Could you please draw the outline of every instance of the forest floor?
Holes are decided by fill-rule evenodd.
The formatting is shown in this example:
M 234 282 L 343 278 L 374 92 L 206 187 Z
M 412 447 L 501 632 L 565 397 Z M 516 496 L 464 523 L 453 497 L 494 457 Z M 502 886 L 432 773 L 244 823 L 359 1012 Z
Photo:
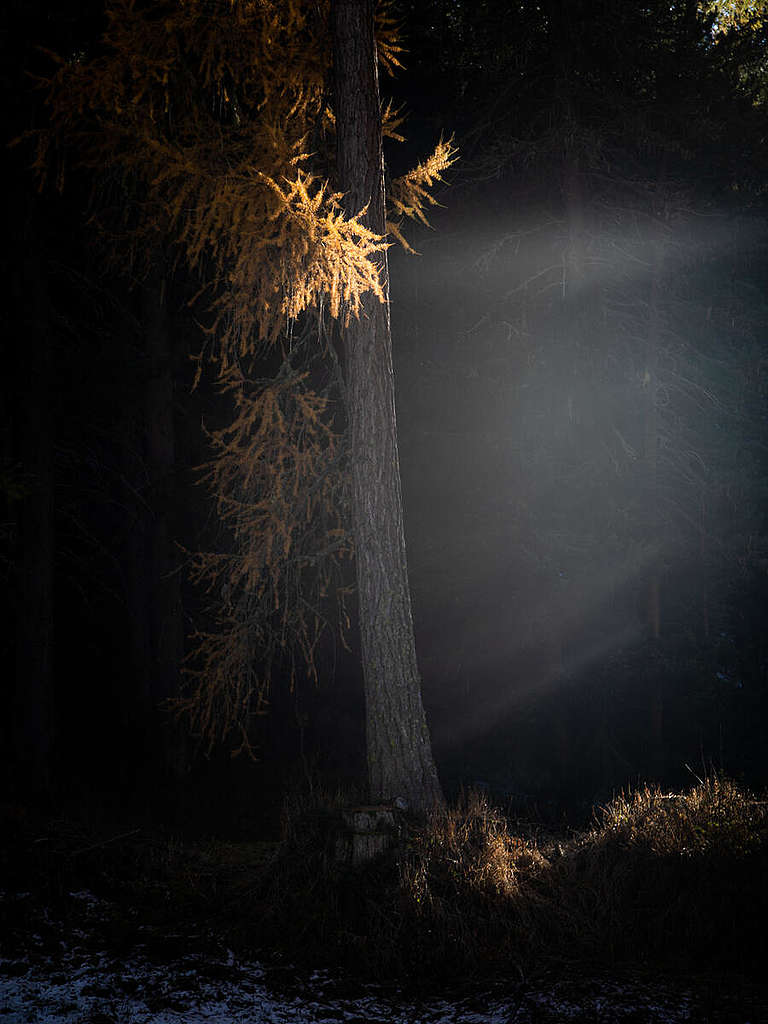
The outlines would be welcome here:
M 19 914 L 30 927 L 24 947 L 0 959 L 0 1023 L 5 1024 L 270 1024 L 359 1024 L 555 1024 L 561 1022 L 593 1022 L 597 1024 L 757 1024 L 768 1021 L 768 987 L 733 977 L 656 976 L 637 970 L 607 970 L 591 965 L 545 964 L 526 975 L 430 988 L 417 995 L 400 991 L 398 985 L 354 982 L 341 972 L 292 967 L 277 960 L 266 962 L 237 955 L 204 925 L 172 928 L 133 921 L 130 929 L 114 905 L 86 890 L 68 893 L 55 912 L 22 893 L 0 893 L 4 916 Z
M 291 955 L 290 931 L 299 937 L 307 928 L 302 901 L 285 901 L 287 920 L 277 946 L 263 943 L 265 932 L 250 920 L 264 909 L 265 880 L 276 873 L 277 843 L 182 839 L 161 831 L 141 827 L 88 829 L 70 822 L 27 822 L 3 829 L 0 845 L 0 1024 L 308 1024 L 312 1022 L 391 1022 L 397 1024 L 549 1024 L 563 1021 L 602 1024 L 768 1024 L 768 980 L 753 968 L 743 974 L 732 961 L 727 971 L 714 969 L 712 962 L 664 968 L 626 958 L 613 961 L 554 953 L 468 966 L 422 977 L 417 960 L 405 978 L 374 968 L 361 973 L 351 970 L 361 936 L 351 933 L 328 940 L 329 955 L 313 960 L 312 949 L 298 941 L 296 958 Z M 347 886 L 356 901 L 362 884 L 359 877 Z M 307 895 L 306 917 L 318 912 Z M 449 935 L 435 936 L 436 943 L 453 941 Z

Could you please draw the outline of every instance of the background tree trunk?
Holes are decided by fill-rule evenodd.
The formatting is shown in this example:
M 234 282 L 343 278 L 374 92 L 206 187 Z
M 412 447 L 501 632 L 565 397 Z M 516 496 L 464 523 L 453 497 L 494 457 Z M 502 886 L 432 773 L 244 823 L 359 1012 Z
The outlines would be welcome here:
M 423 812 L 442 801 L 423 705 L 416 658 L 405 548 L 395 413 L 389 307 L 369 295 L 358 320 L 351 322 L 344 334 L 348 412 L 352 443 L 352 509 L 366 711 L 366 737 L 370 798 L 377 801 L 404 796 L 412 809 Z M 367 225 L 377 232 L 386 230 L 380 108 L 372 0 L 335 0 L 332 14 L 335 70 L 337 145 L 339 187 L 345 192 L 346 211 L 352 216 L 368 204 Z M 381 278 L 388 298 L 387 256 L 381 255 Z
M 649 309 L 644 371 L 643 442 L 643 464 L 648 535 L 651 552 L 646 583 L 645 622 L 649 653 L 646 669 L 650 712 L 649 747 L 649 769 L 657 779 L 664 775 L 664 697 L 662 677 L 658 663 L 658 655 L 661 632 L 661 566 L 663 547 L 663 526 L 659 503 L 658 456 L 659 448 L 658 395 L 658 368 L 662 313 L 661 308 L 663 280 L 665 264 L 665 242 L 662 233 L 653 244 L 653 263 L 648 304 Z M 663 193 L 663 178 L 660 178 L 660 193 Z
M 178 560 L 174 550 L 174 519 L 172 505 L 177 472 L 172 365 L 172 342 L 165 302 L 166 283 L 162 254 L 157 252 L 150 273 L 141 290 L 142 325 L 145 333 L 147 378 L 144 415 L 144 442 L 147 462 L 148 502 L 151 517 L 146 523 L 145 552 L 151 580 L 147 611 L 149 650 L 151 662 L 145 684 L 145 699 L 148 705 L 153 736 L 151 741 L 162 761 L 159 767 L 167 781 L 183 775 L 185 755 L 183 737 L 171 720 L 162 702 L 176 695 L 183 652 L 184 632 Z
M 52 668 L 53 634 L 53 559 L 54 547 L 51 364 L 52 359 L 47 279 L 36 198 L 29 197 L 25 228 L 25 256 L 20 266 L 19 285 L 23 307 L 23 344 L 20 349 L 17 377 L 18 458 L 22 468 L 24 493 L 18 508 L 16 568 L 17 573 L 16 650 L 16 728 L 17 762 L 26 775 L 21 784 L 35 794 L 47 794 L 50 786 L 53 710 Z

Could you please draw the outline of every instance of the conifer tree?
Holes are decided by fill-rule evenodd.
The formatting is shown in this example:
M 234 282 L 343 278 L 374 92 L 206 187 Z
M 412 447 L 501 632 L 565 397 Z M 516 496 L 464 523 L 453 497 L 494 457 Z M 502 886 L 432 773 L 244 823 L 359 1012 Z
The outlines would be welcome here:
M 370 759 L 373 797 L 404 796 L 419 810 L 440 798 L 418 688 L 407 585 L 395 440 L 387 309 L 386 230 L 401 238 L 398 223 L 384 224 L 380 133 L 397 137 L 398 119 L 387 109 L 381 114 L 375 89 L 375 53 L 383 67 L 396 67 L 398 48 L 391 18 L 379 12 L 374 45 L 372 5 L 338 8 L 332 33 L 328 3 L 173 0 L 147 5 L 130 0 L 110 0 L 101 48 L 93 55 L 63 60 L 49 87 L 54 132 L 42 137 L 37 167 L 44 173 L 58 139 L 79 163 L 121 182 L 126 200 L 125 226 L 112 245 L 117 261 L 137 267 L 159 238 L 183 265 L 200 276 L 207 317 L 205 355 L 214 361 L 221 387 L 234 403 L 232 422 L 210 434 L 213 456 L 206 472 L 222 522 L 232 536 L 231 550 L 195 556 L 195 572 L 215 607 L 215 626 L 196 635 L 196 656 L 187 693 L 177 704 L 209 746 L 237 729 L 248 746 L 248 718 L 267 706 L 271 664 L 286 655 L 293 675 L 302 666 L 315 675 L 315 651 L 326 621 L 324 601 L 345 598 L 340 562 L 355 552 L 360 586 L 366 580 L 384 603 L 374 606 L 361 593 L 361 624 L 371 720 L 387 713 L 387 771 L 380 748 Z M 391 186 L 395 214 L 424 219 L 430 187 L 452 160 L 451 146 L 441 142 L 428 160 Z M 342 27 L 357 18 L 367 41 L 367 124 L 342 111 L 355 86 L 345 70 Z M 363 126 L 375 147 L 338 173 L 346 198 L 331 187 L 333 140 L 337 125 L 342 164 L 354 133 Z M 380 384 L 387 408 L 377 433 L 360 434 L 371 384 Z M 384 489 L 374 494 L 356 471 L 378 445 L 389 446 L 374 456 L 390 472 Z M 327 318 L 342 325 L 348 380 L 341 374 Z M 351 484 L 347 438 L 339 429 L 338 406 L 345 405 L 352 436 Z M 336 113 L 328 106 L 330 56 L 336 50 Z M 355 364 L 368 337 L 374 369 Z M 400 574 L 392 579 L 375 552 L 386 551 Z M 374 698 L 390 689 L 401 695 L 385 709 Z M 377 655 L 370 655 L 371 619 L 380 642 Z M 393 588 L 398 592 L 399 615 L 387 614 Z M 380 502 L 389 502 L 390 521 L 378 522 Z M 375 726 L 368 725 L 369 744 L 380 744 Z

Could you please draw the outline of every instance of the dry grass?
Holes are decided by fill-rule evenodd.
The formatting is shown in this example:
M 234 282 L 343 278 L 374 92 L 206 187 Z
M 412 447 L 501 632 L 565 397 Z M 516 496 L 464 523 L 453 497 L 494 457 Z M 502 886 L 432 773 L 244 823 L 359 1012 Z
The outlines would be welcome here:
M 504 816 L 490 807 L 483 796 L 471 793 L 424 824 L 408 827 L 392 854 L 354 871 L 334 863 L 332 841 L 334 807 L 300 807 L 298 816 L 288 815 L 286 837 L 266 900 L 269 935 L 311 959 L 323 958 L 380 976 L 450 976 L 456 972 L 507 969 L 548 958 L 669 967 L 761 969 L 765 955 L 765 925 L 768 918 L 768 807 L 726 780 L 710 779 L 687 793 L 670 795 L 648 788 L 620 796 L 597 814 L 593 828 L 568 840 L 540 842 L 514 834 Z
M 534 842 L 513 835 L 504 816 L 490 807 L 484 795 L 470 793 L 461 797 L 456 807 L 436 813 L 423 827 L 414 830 L 399 855 L 398 897 L 404 919 L 401 940 L 408 948 L 410 961 L 418 963 L 422 970 L 472 966 L 473 970 L 493 965 L 517 952 L 513 937 L 522 924 L 521 912 L 525 912 L 519 897 L 533 878 L 548 867 L 548 860 Z
M 537 945 L 561 948 L 575 956 L 691 967 L 759 967 L 765 956 L 765 928 L 768 917 L 768 891 L 764 881 L 768 863 L 768 807 L 728 781 L 711 778 L 684 794 L 665 794 L 649 787 L 621 796 L 597 814 L 593 829 L 573 840 L 547 872 L 537 878 L 532 891 L 541 903 Z

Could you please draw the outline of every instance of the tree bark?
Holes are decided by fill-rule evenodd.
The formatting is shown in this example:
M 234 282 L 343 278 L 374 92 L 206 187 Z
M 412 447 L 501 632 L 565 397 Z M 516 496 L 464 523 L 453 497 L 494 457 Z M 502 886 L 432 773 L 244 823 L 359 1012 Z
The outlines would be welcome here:
M 142 319 L 145 332 L 148 377 L 145 398 L 144 433 L 151 518 L 147 523 L 146 553 L 150 568 L 148 602 L 148 636 L 151 661 L 149 678 L 145 682 L 147 699 L 165 776 L 173 780 L 185 771 L 182 738 L 163 706 L 163 702 L 176 695 L 183 653 L 184 633 L 179 575 L 174 550 L 172 504 L 173 486 L 177 469 L 172 366 L 172 344 L 165 303 L 166 282 L 162 255 L 157 253 L 151 271 L 141 290 Z
M 162 703 L 177 694 L 184 644 L 183 617 L 178 568 L 174 548 L 174 523 L 173 498 L 177 469 L 173 376 L 173 348 L 165 301 L 165 278 L 162 251 L 153 255 L 148 277 L 140 284 L 137 301 L 141 327 L 141 373 L 137 380 L 144 403 L 127 409 L 122 431 L 124 473 L 133 490 L 133 520 L 125 555 L 125 592 L 129 614 L 133 686 L 123 694 L 123 715 L 138 749 L 130 770 L 153 782 L 174 782 L 184 771 L 184 738 Z M 138 340 L 127 333 L 122 342 L 127 349 Z
M 355 545 L 361 643 L 366 707 L 366 739 L 370 797 L 374 802 L 403 797 L 414 811 L 422 813 L 442 801 L 422 700 L 416 656 L 406 558 L 396 428 L 386 254 L 382 255 L 379 269 L 387 300 L 384 304 L 368 295 L 358 320 L 353 320 L 345 330 L 345 360 L 348 412 L 352 449 L 352 514 Z M 381 127 L 373 0 L 333 0 L 332 19 L 334 53 L 338 175 L 349 216 L 368 206 L 366 225 L 382 235 L 386 229 Z
M 649 653 L 646 670 L 650 713 L 650 734 L 649 741 L 651 770 L 656 778 L 662 778 L 664 770 L 664 729 L 665 707 L 662 675 L 657 660 L 661 630 L 661 578 L 662 524 L 659 504 L 658 469 L 659 426 L 658 419 L 658 361 L 661 331 L 661 296 L 665 263 L 665 241 L 662 234 L 653 243 L 653 266 L 648 304 L 649 314 L 646 342 L 644 376 L 643 439 L 643 465 L 645 489 L 646 512 L 651 553 L 646 584 L 646 628 Z M 664 184 L 660 178 L 660 191 Z
M 26 253 L 22 261 L 20 283 L 25 307 L 23 339 L 18 376 L 18 406 L 19 454 L 24 476 L 25 493 L 18 512 L 16 666 L 16 734 L 18 763 L 25 773 L 24 785 L 33 793 L 44 795 L 49 792 L 53 727 L 52 651 L 53 647 L 53 566 L 54 544 L 52 430 L 51 421 L 51 346 L 48 289 L 36 199 L 31 197 L 26 222 Z

